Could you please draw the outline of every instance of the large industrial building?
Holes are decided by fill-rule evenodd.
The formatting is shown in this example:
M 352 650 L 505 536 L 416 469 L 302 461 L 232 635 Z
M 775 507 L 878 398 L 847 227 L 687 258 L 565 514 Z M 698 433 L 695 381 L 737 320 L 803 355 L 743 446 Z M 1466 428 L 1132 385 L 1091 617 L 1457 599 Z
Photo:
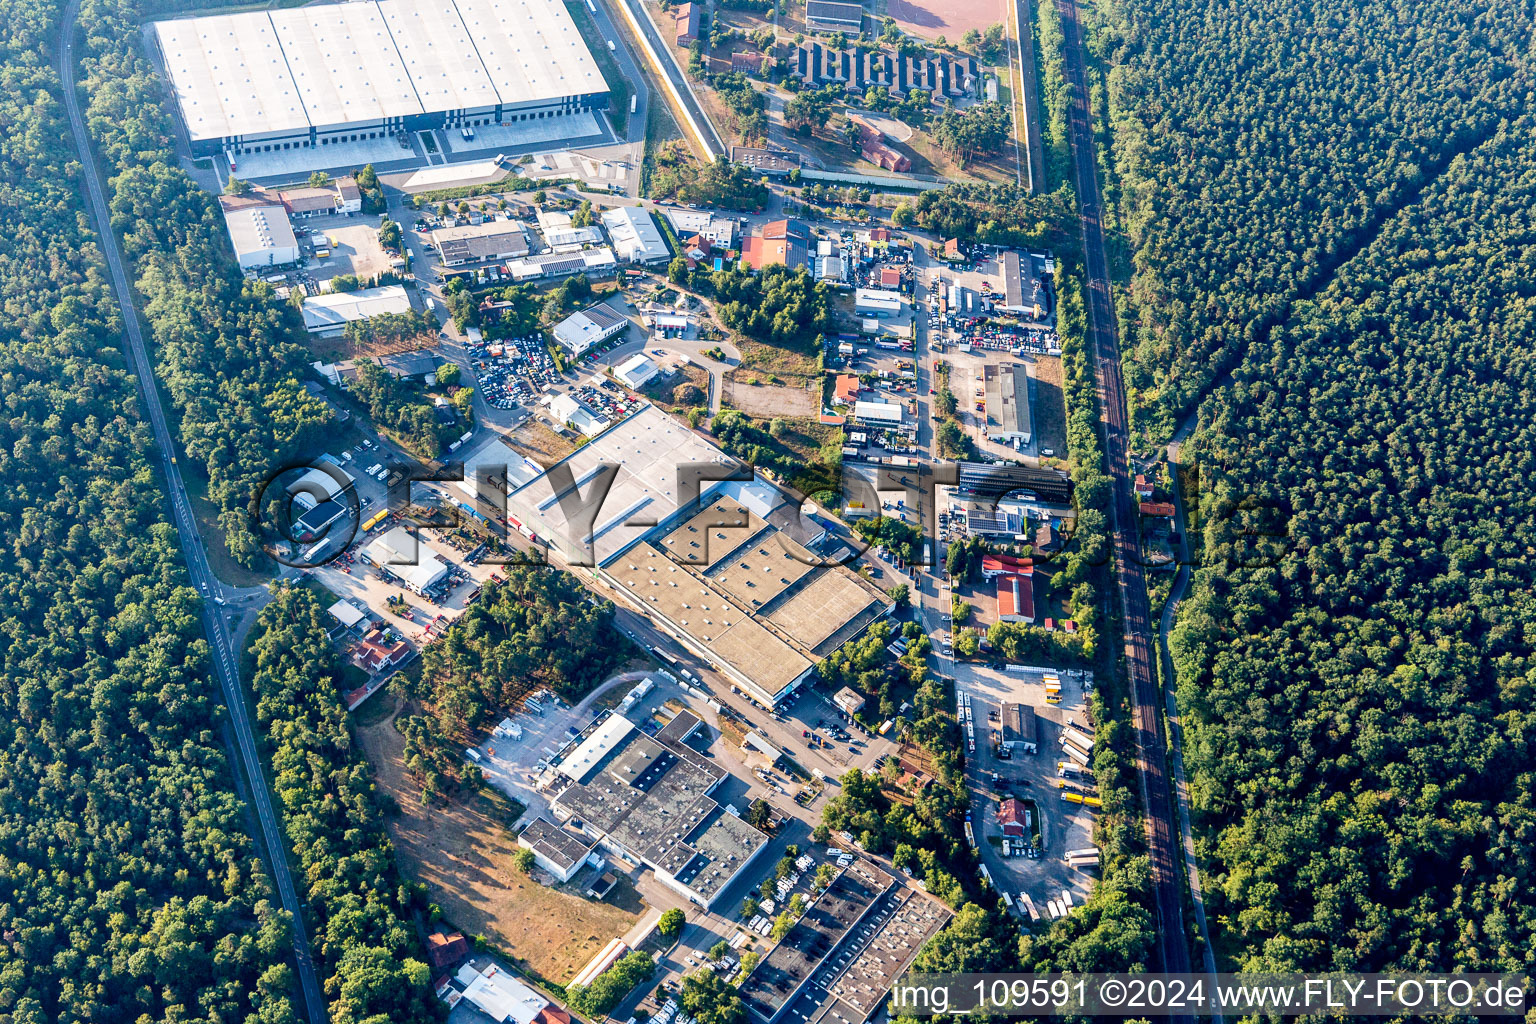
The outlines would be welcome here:
M 824 527 L 806 528 L 799 506 L 763 480 L 702 480 L 691 494 L 686 477 L 706 465 L 720 478 L 743 468 L 719 449 L 655 406 L 648 406 L 606 428 L 547 472 L 493 441 L 465 456 L 462 509 L 491 520 L 505 512 L 508 526 L 547 545 L 566 562 L 594 567 L 597 582 L 622 604 L 639 613 L 766 706 L 781 703 L 810 677 L 814 663 L 863 631 L 891 606 L 881 591 L 862 577 L 816 552 L 829 541 Z
M 436 128 L 468 128 L 554 118 L 607 107 L 608 93 L 601 72 L 561 0 L 356 0 L 348 3 L 205 16 L 156 22 L 153 30 L 195 156 L 225 153 L 232 160 L 246 153 L 309 149 Z
M 842 869 L 782 938 L 764 954 L 739 987 L 741 999 L 753 1020 L 765 1024 L 796 1019 L 807 1024 L 863 1024 L 880 1012 L 897 977 L 911 964 L 925 943 L 950 920 L 952 913 L 938 900 L 896 883 L 894 878 L 863 859 L 846 856 L 838 861 Z
M 608 852 L 651 868 L 660 881 L 708 909 L 767 845 L 769 837 L 715 801 L 710 795 L 729 774 L 691 740 L 700 730 L 701 720 L 688 711 L 682 711 L 652 736 L 644 735 L 620 714 L 608 714 L 594 722 L 547 775 L 544 784 L 555 791 L 550 802 L 551 814 Z M 565 859 L 573 859 L 579 844 L 572 846 Z M 542 830 L 538 835 L 548 840 L 551 830 Z M 561 828 L 562 838 L 572 834 Z
M 989 364 L 984 367 L 984 391 L 986 403 L 986 430 L 988 438 L 1007 444 L 1028 444 L 1033 436 L 1032 414 L 1027 372 L 1023 364 Z
M 297 263 L 300 252 L 290 219 L 284 207 L 276 203 L 242 203 L 238 202 L 222 202 L 227 228 L 238 263 L 243 271 Z

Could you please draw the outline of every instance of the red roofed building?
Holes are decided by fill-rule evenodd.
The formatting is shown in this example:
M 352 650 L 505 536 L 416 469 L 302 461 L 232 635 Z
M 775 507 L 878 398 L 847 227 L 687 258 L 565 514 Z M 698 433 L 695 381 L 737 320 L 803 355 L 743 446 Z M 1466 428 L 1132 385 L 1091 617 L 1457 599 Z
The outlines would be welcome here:
M 1033 623 L 1035 616 L 1031 577 L 1027 575 L 1012 574 L 997 577 L 997 600 L 999 621 L 1012 622 Z
M 676 33 L 675 40 L 678 46 L 688 46 L 697 40 L 700 28 L 701 13 L 699 5 L 692 3 L 684 3 L 675 11 L 676 25 Z
M 943 247 L 943 255 L 945 259 L 956 260 L 961 258 L 961 254 L 959 244 L 957 238 L 952 238 L 945 241 Z
M 451 966 L 468 956 L 468 946 L 462 934 L 457 932 L 446 934 L 438 932 L 427 935 L 427 950 L 430 963 L 434 968 L 443 969 Z
M 532 1024 L 572 1024 L 572 1018 L 566 1010 L 550 1002 L 533 1017 Z
M 869 234 L 871 242 L 880 243 L 888 243 L 890 239 L 890 233 L 888 229 L 882 228 L 872 228 Z
M 793 219 L 783 219 L 765 224 L 759 234 L 745 239 L 742 252 L 743 261 L 755 269 L 777 264 L 795 268 L 805 265 L 809 250 L 810 230 L 803 222 Z
M 889 171 L 904 172 L 911 169 L 911 159 L 886 143 L 884 134 L 863 118 L 853 115 L 848 118 L 858 131 L 862 158 Z
M 899 268 L 893 267 L 885 267 L 880 270 L 879 284 L 882 289 L 899 290 L 901 283 L 901 272 Z
M 1134 483 L 1136 495 L 1142 500 L 1149 500 L 1153 494 L 1153 485 L 1149 482 L 1144 474 L 1137 474 Z
M 1172 518 L 1175 514 L 1175 509 L 1173 504 L 1165 502 L 1144 502 L 1139 503 L 1139 510 L 1142 515 L 1151 517 Z
M 861 387 L 859 376 L 848 374 L 836 376 L 833 397 L 833 405 L 852 405 L 856 400 Z
M 1032 572 L 1032 561 L 1005 554 L 984 555 L 982 562 L 982 573 L 984 578 L 990 579 L 1000 575 L 1021 573 L 1026 575 Z
M 391 644 L 385 641 L 382 630 L 375 629 L 365 635 L 354 650 L 354 658 L 359 667 L 372 674 L 399 663 L 409 656 L 411 648 L 404 640 L 398 640 Z
M 1025 838 L 1027 829 L 1026 820 L 1026 812 L 1022 801 L 1016 798 L 1009 798 L 1000 803 L 997 815 L 1004 836 L 1015 838 Z
M 712 255 L 712 247 L 710 239 L 698 234 L 696 234 L 682 241 L 683 255 L 690 270 L 692 269 Z
M 766 58 L 765 54 L 753 51 L 738 51 L 731 54 L 730 61 L 732 71 L 748 74 L 760 74 Z

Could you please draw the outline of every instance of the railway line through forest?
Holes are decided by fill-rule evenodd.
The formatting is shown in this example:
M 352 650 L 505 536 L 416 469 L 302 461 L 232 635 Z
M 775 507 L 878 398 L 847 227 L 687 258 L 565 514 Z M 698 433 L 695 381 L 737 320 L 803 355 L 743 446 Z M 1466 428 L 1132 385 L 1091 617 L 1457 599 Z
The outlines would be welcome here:
M 1115 312 L 1105 253 L 1100 188 L 1086 81 L 1082 34 L 1075 0 L 1055 0 L 1063 22 L 1065 74 L 1071 94 L 1069 137 L 1080 210 L 1087 292 L 1088 330 L 1100 402 L 1106 457 L 1112 485 L 1110 515 L 1113 555 L 1123 627 L 1124 658 L 1130 685 L 1133 730 L 1153 889 L 1158 969 L 1167 973 L 1189 973 L 1190 960 L 1183 919 L 1183 881 L 1180 871 L 1177 819 L 1171 797 L 1167 750 L 1159 722 L 1162 703 L 1153 665 L 1156 624 L 1151 617 L 1137 535 L 1137 509 L 1128 455 L 1129 439 L 1128 413 L 1120 359 Z

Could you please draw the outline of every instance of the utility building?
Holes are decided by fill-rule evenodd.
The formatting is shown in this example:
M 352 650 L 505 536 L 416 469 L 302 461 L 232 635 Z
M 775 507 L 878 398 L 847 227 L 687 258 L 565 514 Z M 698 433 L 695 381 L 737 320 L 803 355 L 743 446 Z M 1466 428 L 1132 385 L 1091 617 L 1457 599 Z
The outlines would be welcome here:
M 238 205 L 226 203 L 224 207 L 227 228 L 238 263 L 243 271 L 296 263 L 299 258 L 299 249 L 290 219 L 284 207 L 278 203 Z

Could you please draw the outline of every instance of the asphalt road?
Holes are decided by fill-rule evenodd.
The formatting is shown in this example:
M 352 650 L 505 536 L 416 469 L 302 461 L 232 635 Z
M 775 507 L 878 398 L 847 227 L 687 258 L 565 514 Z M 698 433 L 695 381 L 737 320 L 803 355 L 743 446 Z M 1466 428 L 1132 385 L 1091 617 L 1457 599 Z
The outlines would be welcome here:
M 674 85 L 682 102 L 703 131 L 707 132 L 711 157 L 729 153 L 720 134 L 704 111 L 685 72 L 680 68 L 664 40 L 659 36 L 638 0 L 613 0 L 614 3 L 624 4 L 628 6 L 641 30 L 657 53 L 663 66 L 661 70 Z M 622 64 L 626 73 L 630 73 L 634 64 Z
M 1106 454 L 1112 485 L 1111 521 L 1115 565 L 1124 630 L 1125 660 L 1131 684 L 1132 715 L 1155 900 L 1159 967 L 1167 973 L 1186 973 L 1191 969 L 1182 916 L 1182 887 L 1175 836 L 1176 822 L 1166 769 L 1167 752 L 1159 726 L 1160 698 L 1152 667 L 1153 629 L 1137 538 L 1137 512 L 1128 457 L 1128 415 L 1119 356 L 1116 322 L 1104 250 L 1101 201 L 1085 79 L 1081 30 L 1075 0 L 1055 0 L 1063 21 L 1065 70 L 1072 97 L 1069 132 L 1081 213 L 1088 291 L 1089 328 L 1104 426 Z
M 627 142 L 644 144 L 645 139 L 649 105 L 652 100 L 649 87 L 630 49 L 631 43 L 628 33 L 619 29 L 609 16 L 606 2 L 598 3 L 594 0 L 595 11 L 589 8 L 589 12 L 595 24 L 606 40 L 613 40 L 617 48 L 611 51 L 620 71 L 629 82 L 637 103 L 635 112 L 629 116 L 627 127 Z M 637 196 L 639 178 L 637 174 L 632 176 Z M 635 162 L 638 168 L 640 156 L 636 155 Z
M 293 945 L 295 964 L 311 1024 L 322 1024 L 329 1018 L 312 962 L 303 915 L 286 859 L 286 850 L 266 785 L 246 703 L 239 683 L 233 647 L 216 607 L 207 597 L 220 586 L 209 567 L 178 466 L 172 461 L 175 451 L 166 415 L 155 385 L 139 319 L 131 300 L 131 290 L 121 250 L 111 229 L 102 181 L 81 112 L 72 49 L 80 0 L 70 0 L 64 9 L 55 57 L 71 132 L 80 158 L 89 211 L 97 231 L 123 321 L 126 348 L 149 419 L 166 478 L 171 511 L 192 582 L 204 596 L 201 619 L 211 647 L 211 667 L 220 684 L 236 743 L 235 757 L 248 784 L 250 798 L 260 824 L 267 859 L 283 908 L 293 916 Z

